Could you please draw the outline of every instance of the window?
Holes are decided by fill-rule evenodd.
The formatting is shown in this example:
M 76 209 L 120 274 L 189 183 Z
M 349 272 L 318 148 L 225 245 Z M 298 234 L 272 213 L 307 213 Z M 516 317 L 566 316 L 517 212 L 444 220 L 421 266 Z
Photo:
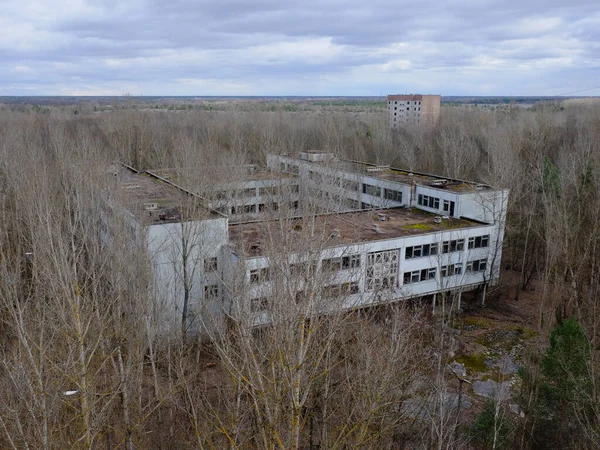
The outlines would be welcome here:
M 462 263 L 459 263 L 450 265 L 444 266 L 441 267 L 440 273 L 441 277 L 444 277 L 458 275 L 462 274 Z
M 291 188 L 291 192 L 294 193 L 299 193 L 299 185 L 292 185 Z
M 438 198 L 420 194 L 418 196 L 418 203 L 419 205 L 435 209 L 439 209 L 440 205 L 440 199 Z
M 250 307 L 251 311 L 252 312 L 260 312 L 264 311 L 268 309 L 268 299 L 265 297 L 259 297 L 261 298 L 257 298 L 251 299 Z
M 360 255 L 357 254 L 355 255 L 346 256 L 342 257 L 342 269 L 347 269 L 356 268 L 360 267 Z
M 204 287 L 204 295 L 205 299 L 209 300 L 210 299 L 214 299 L 218 298 L 219 294 L 219 292 L 218 285 L 208 285 Z
M 367 269 L 366 290 L 369 291 L 392 288 L 395 287 L 398 267 L 398 249 L 385 251 L 368 253 L 367 256 Z
M 437 255 L 438 253 L 438 243 L 431 244 L 425 244 L 411 247 L 407 247 L 405 251 L 405 259 L 409 259 L 416 258 L 424 256 Z
M 470 237 L 468 240 L 468 249 L 481 248 L 485 248 L 489 246 L 489 235 L 482 235 L 484 236 Z
M 449 211 L 449 202 L 448 200 L 444 200 L 443 203 L 443 211 Z
M 348 190 L 354 191 L 358 191 L 359 189 L 359 183 L 354 181 L 352 181 L 344 180 L 345 188 Z
M 337 257 L 336 258 L 324 259 L 321 264 L 322 270 L 328 272 L 336 271 L 340 270 L 341 266 L 341 258 Z
M 260 187 L 259 190 L 259 195 L 262 196 L 273 195 L 277 195 L 277 190 L 278 190 L 276 186 L 269 186 L 265 187 Z
M 347 207 L 352 210 L 356 210 L 359 209 L 360 205 L 360 204 L 357 200 L 351 199 L 347 199 L 346 202 L 345 201 Z
M 323 298 L 335 298 L 359 293 L 359 288 L 358 283 L 354 282 L 349 282 L 351 283 L 346 283 L 327 286 L 323 289 L 322 294 Z
M 403 276 L 403 284 L 411 284 L 425 281 L 436 278 L 436 272 L 437 272 L 436 268 L 430 268 L 409 272 L 405 272 Z
M 307 268 L 307 264 L 305 263 L 297 263 L 293 264 L 290 264 L 290 275 L 293 276 L 304 275 Z
M 292 201 L 294 202 L 289 202 L 289 205 L 290 209 L 296 209 L 294 210 L 298 209 L 299 205 L 299 202 L 297 201 Z
M 255 205 L 244 205 L 242 208 L 242 213 L 245 214 L 251 214 L 255 212 Z
M 280 171 L 284 172 L 288 169 L 287 168 L 286 164 L 282 162 L 281 164 L 280 162 Z
M 257 283 L 262 283 L 268 281 L 269 281 L 270 277 L 269 268 L 262 268 L 260 269 L 254 269 L 250 271 L 250 283 L 256 284 Z
M 276 202 L 275 202 L 271 204 L 271 209 L 274 211 L 278 211 L 279 207 L 279 204 Z
M 482 272 L 486 270 L 487 264 L 487 259 L 479 259 L 481 260 L 476 260 L 467 262 L 466 267 L 466 271 L 473 272 Z
M 256 188 L 248 188 L 242 190 L 242 196 L 245 197 L 252 197 L 256 195 Z
M 457 239 L 459 240 L 444 241 L 442 244 L 442 253 L 448 253 L 465 250 L 464 249 L 464 239 Z
M 384 189 L 384 197 L 386 200 L 390 200 L 398 202 L 402 202 L 402 193 L 403 192 L 389 189 Z
M 379 197 L 381 194 L 381 189 L 380 187 L 371 185 L 364 183 L 363 186 L 363 193 L 370 195 Z
M 218 269 L 218 261 L 217 257 L 212 257 L 204 259 L 204 272 L 216 272 Z

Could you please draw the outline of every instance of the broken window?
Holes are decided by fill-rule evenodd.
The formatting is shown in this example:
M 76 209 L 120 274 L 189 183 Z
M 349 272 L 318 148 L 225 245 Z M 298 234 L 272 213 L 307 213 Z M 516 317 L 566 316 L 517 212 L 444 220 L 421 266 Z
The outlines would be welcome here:
M 212 257 L 204 259 L 204 271 L 205 273 L 212 272 L 216 272 L 218 269 L 218 261 L 217 257 Z
M 399 249 L 368 253 L 367 256 L 367 269 L 366 290 L 369 291 L 395 287 L 396 281 L 398 266 L 398 255 Z

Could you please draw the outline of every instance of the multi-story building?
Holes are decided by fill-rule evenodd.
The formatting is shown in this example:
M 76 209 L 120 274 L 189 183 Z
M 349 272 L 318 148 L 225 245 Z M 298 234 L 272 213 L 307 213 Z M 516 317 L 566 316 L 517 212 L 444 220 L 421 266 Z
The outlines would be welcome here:
M 402 124 L 410 123 L 415 124 L 436 124 L 440 118 L 441 95 L 431 95 L 411 94 L 409 95 L 388 95 L 387 100 L 388 117 L 390 127 L 395 128 Z
M 234 186 L 254 190 L 246 195 L 254 209 L 243 215 L 234 214 L 238 197 L 223 195 L 209 201 L 156 174 L 127 171 L 120 190 L 130 198 L 122 202 L 131 210 L 137 226 L 145 229 L 145 238 L 154 264 L 157 298 L 171 306 L 163 310 L 181 320 L 184 299 L 189 299 L 187 314 L 190 324 L 220 323 L 222 316 L 234 317 L 256 326 L 272 321 L 279 307 L 288 314 L 296 306 L 308 303 L 314 313 L 365 307 L 410 298 L 427 296 L 434 300 L 440 294 L 455 293 L 459 299 L 462 292 L 479 288 L 485 296 L 485 287 L 496 282 L 499 275 L 508 191 L 476 183 L 352 161 L 340 160 L 327 153 L 312 151 L 293 155 L 267 155 L 267 169 L 271 172 L 249 173 Z M 231 186 L 227 183 L 208 189 L 213 192 L 230 191 Z M 287 207 L 260 207 L 274 201 Z M 274 190 L 260 192 L 261 187 Z

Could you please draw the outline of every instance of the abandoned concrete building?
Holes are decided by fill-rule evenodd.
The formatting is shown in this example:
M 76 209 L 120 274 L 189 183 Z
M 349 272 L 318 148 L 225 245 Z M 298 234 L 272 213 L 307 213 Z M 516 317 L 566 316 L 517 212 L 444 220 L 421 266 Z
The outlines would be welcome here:
M 288 297 L 293 305 L 309 305 L 314 312 L 359 308 L 416 297 L 430 297 L 434 303 L 439 294 L 454 293 L 460 302 L 461 292 L 478 289 L 485 295 L 485 287 L 499 279 L 508 191 L 472 182 L 340 159 L 329 153 L 307 151 L 292 155 L 268 155 L 266 168 L 244 166 L 244 176 L 208 186 L 197 180 L 191 184 L 173 171 L 151 171 L 139 173 L 130 168 L 119 170 L 120 203 L 129 211 L 134 231 L 145 240 L 154 269 L 156 301 L 161 313 L 175 325 L 185 313 L 191 330 L 203 330 L 227 317 L 257 325 L 271 323 Z
M 411 94 L 407 95 L 388 95 L 387 100 L 388 119 L 390 128 L 396 128 L 400 125 L 409 123 L 414 124 L 428 124 L 435 125 L 439 120 L 440 115 L 441 99 L 441 95 L 432 95 Z

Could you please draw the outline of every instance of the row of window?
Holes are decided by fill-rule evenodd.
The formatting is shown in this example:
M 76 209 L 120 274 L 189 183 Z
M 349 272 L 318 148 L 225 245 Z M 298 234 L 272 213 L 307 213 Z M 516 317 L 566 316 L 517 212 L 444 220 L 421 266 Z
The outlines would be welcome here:
M 435 197 L 419 194 L 418 197 L 418 205 L 435 209 L 439 209 L 440 203 L 440 199 Z
M 270 204 L 262 203 L 258 205 L 254 204 L 238 206 L 226 206 L 217 208 L 218 211 L 227 215 L 248 214 L 254 214 L 258 211 L 260 213 L 265 212 L 268 208 L 272 211 L 278 211 L 280 205 L 278 202 L 274 202 Z M 299 209 L 299 201 L 295 201 L 290 201 L 288 204 L 289 209 Z
M 340 284 L 330 285 L 323 288 L 322 293 L 322 298 L 338 298 L 359 293 L 359 284 L 356 282 L 347 282 Z M 254 313 L 265 311 L 269 308 L 269 301 L 267 297 L 258 297 L 250 300 L 250 310 Z M 308 299 L 308 295 L 306 291 L 300 291 L 296 293 L 295 298 L 296 304 L 302 304 Z
M 283 172 L 290 172 L 297 175 L 299 174 L 299 166 L 297 165 L 291 164 L 287 164 L 282 162 L 281 164 L 280 162 L 280 170 Z
M 323 290 L 321 295 L 325 298 L 336 298 L 349 295 L 356 294 L 359 292 L 359 286 L 357 282 L 348 282 L 346 283 L 326 286 Z
M 437 268 L 428 268 L 425 269 L 404 273 L 404 284 L 410 284 L 430 280 L 436 278 Z M 463 266 L 461 262 L 455 264 L 445 265 L 440 268 L 440 274 L 441 278 L 458 275 L 461 275 Z M 484 259 L 467 262 L 466 267 L 467 272 L 482 272 L 486 270 L 488 260 Z
M 409 272 L 405 272 L 403 278 L 404 284 L 409 284 L 416 283 L 429 280 L 431 279 L 435 279 L 437 271 L 436 268 L 430 268 Z
M 420 194 L 419 193 L 417 201 L 418 205 L 434 209 L 440 209 L 440 199 L 436 197 Z M 455 201 L 443 200 L 443 211 L 452 214 L 454 214 Z
M 328 272 L 336 272 L 340 270 L 346 270 L 360 267 L 361 261 L 359 253 L 354 255 L 351 255 L 326 259 L 322 260 L 322 270 Z M 290 276 L 297 276 L 301 275 L 310 276 L 315 274 L 317 269 L 316 263 L 309 264 L 309 263 L 303 262 L 299 263 L 290 264 Z M 265 282 L 270 280 L 270 275 L 269 268 L 251 269 L 250 272 L 250 282 L 252 284 Z
M 353 255 L 338 257 L 327 259 L 322 260 L 322 271 L 336 271 L 349 269 L 356 268 L 360 267 L 360 255 L 358 254 Z
M 424 244 L 405 248 L 405 259 L 410 259 L 435 255 L 438 255 L 438 243 L 434 243 L 430 244 Z M 454 240 L 442 241 L 442 254 L 450 253 L 464 250 L 465 239 L 458 239 Z M 485 248 L 489 246 L 489 235 L 482 235 L 468 238 L 468 249 Z
M 322 292 L 322 297 L 327 298 L 335 298 L 359 293 L 359 284 L 356 282 L 347 282 L 342 284 L 330 285 L 325 287 Z M 418 283 L 434 279 L 436 279 L 437 269 L 434 267 L 403 273 L 403 284 L 405 285 Z M 375 278 L 373 270 L 367 278 L 367 291 L 391 288 L 395 286 L 396 279 L 394 274 L 388 272 L 386 276 Z M 440 267 L 440 275 L 442 278 L 451 276 L 462 275 L 463 263 L 457 263 Z M 466 272 L 485 272 L 487 265 L 487 259 L 481 259 L 466 262 Z M 264 297 L 251 299 L 251 311 L 256 312 L 265 310 L 268 306 L 268 300 Z M 389 258 L 389 252 L 377 252 L 371 260 L 373 262 L 378 259 L 381 262 L 393 263 L 393 258 Z M 205 298 L 216 298 L 218 295 L 218 285 L 205 286 Z M 296 294 L 296 304 L 306 300 L 306 291 L 301 291 Z M 269 269 L 258 269 L 258 271 L 263 271 Z M 393 270 L 393 265 L 388 269 Z
M 378 197 L 381 196 L 381 187 L 363 183 L 362 192 L 365 194 Z
M 417 105 L 421 105 L 421 101 L 413 101 L 413 104 Z M 406 104 L 409 105 L 411 104 L 411 101 L 406 101 Z M 398 103 L 398 101 L 394 101 L 394 104 L 397 105 Z M 388 104 L 392 104 L 392 101 L 388 101 Z M 402 101 L 400 101 L 400 104 L 404 104 L 404 102 Z
M 398 250 L 393 250 L 375 252 L 367 254 L 367 282 L 368 290 L 389 287 L 395 283 L 395 274 L 398 264 Z M 361 259 L 359 254 L 343 256 L 321 260 L 322 271 L 329 272 L 359 268 L 361 264 Z M 411 259 L 438 254 L 438 243 L 433 243 L 409 247 L 405 248 L 405 259 Z M 309 266 L 305 263 L 290 264 L 290 274 L 294 276 L 302 274 L 311 275 L 316 272 L 316 262 Z M 262 268 L 250 270 L 250 283 L 261 283 L 270 280 L 269 268 Z M 442 253 L 447 253 L 464 250 L 465 239 L 442 241 Z M 486 259 L 467 262 L 467 271 L 484 271 L 486 266 Z M 462 263 L 442 267 L 442 276 L 461 274 Z M 469 245 L 487 246 L 489 242 L 489 235 L 469 238 Z M 205 272 L 216 271 L 217 258 L 205 259 Z M 454 266 L 460 266 L 458 273 L 454 271 Z
M 489 235 L 481 235 L 483 236 L 471 237 L 468 240 L 468 249 L 483 248 L 485 248 L 489 246 Z

